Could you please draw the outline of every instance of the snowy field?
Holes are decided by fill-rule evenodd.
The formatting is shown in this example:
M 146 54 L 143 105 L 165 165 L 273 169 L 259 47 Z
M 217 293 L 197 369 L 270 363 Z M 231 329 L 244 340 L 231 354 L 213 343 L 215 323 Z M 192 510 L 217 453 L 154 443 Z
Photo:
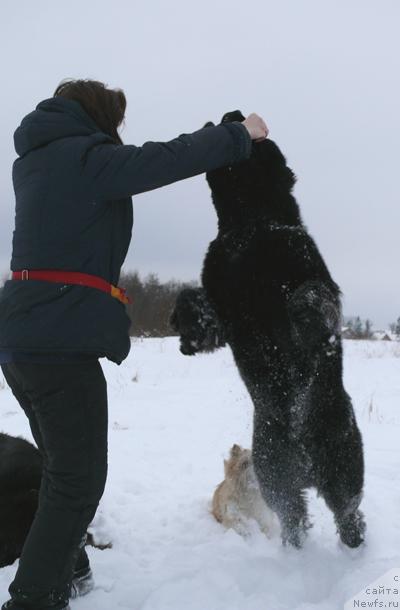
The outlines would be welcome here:
M 346 600 L 390 569 L 400 567 L 400 343 L 345 341 L 345 386 L 352 398 L 364 440 L 366 463 L 365 496 L 362 505 L 367 521 L 367 543 L 364 548 L 351 551 L 338 543 L 332 516 L 322 501 L 310 492 L 310 511 L 314 526 L 302 551 L 283 548 L 278 537 L 268 540 L 255 527 L 249 538 L 244 539 L 232 531 L 225 531 L 209 514 L 209 505 L 215 486 L 223 479 L 223 459 L 234 442 L 250 447 L 252 420 L 252 405 L 237 372 L 229 349 L 190 358 L 179 354 L 177 338 L 134 340 L 130 357 L 119 367 L 102 360 L 109 387 L 110 416 L 109 429 L 109 476 L 107 488 L 92 530 L 99 541 L 112 542 L 113 549 L 104 551 L 88 548 L 97 584 L 95 592 L 70 604 L 73 610 L 341 610 Z M 26 421 L 10 391 L 0 376 L 0 430 L 31 438 Z M 0 570 L 0 601 L 8 599 L 7 588 L 15 571 L 15 565 Z

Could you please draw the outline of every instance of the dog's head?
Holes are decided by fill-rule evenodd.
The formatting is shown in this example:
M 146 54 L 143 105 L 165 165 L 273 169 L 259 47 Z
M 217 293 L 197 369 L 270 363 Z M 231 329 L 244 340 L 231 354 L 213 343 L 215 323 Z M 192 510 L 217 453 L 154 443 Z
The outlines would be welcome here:
M 258 142 L 253 141 L 250 159 L 207 172 L 206 177 L 212 192 L 214 204 L 220 221 L 224 223 L 237 223 L 249 218 L 262 216 L 286 224 L 298 224 L 300 220 L 298 207 L 294 199 L 290 194 L 295 183 L 295 176 L 291 169 L 287 166 L 285 158 L 276 144 L 268 138 Z M 242 122 L 245 118 L 239 110 L 224 114 L 221 123 L 236 121 Z M 205 127 L 214 125 L 209 121 Z
M 243 449 L 240 445 L 234 444 L 230 451 L 230 456 L 228 460 L 224 460 L 224 467 L 225 477 L 228 479 L 236 479 L 240 477 L 252 466 L 252 462 L 251 451 L 247 449 Z

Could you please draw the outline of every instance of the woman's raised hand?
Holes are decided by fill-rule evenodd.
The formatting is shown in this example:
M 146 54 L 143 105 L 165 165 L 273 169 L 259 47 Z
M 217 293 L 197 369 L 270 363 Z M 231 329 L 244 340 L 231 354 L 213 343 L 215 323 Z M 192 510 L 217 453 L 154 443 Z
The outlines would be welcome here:
M 250 135 L 252 140 L 258 141 L 262 141 L 268 136 L 269 132 L 268 128 L 264 120 L 260 116 L 255 113 L 251 113 L 242 123 L 247 129 Z

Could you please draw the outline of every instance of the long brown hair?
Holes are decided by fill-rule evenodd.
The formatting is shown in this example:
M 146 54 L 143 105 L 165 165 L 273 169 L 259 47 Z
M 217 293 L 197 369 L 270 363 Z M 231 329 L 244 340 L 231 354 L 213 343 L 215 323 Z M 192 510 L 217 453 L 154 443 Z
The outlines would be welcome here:
M 108 89 L 104 83 L 93 80 L 77 80 L 69 79 L 61 82 L 58 86 L 54 93 L 54 97 L 61 96 L 79 102 L 85 111 L 94 121 L 101 131 L 112 137 L 117 144 L 123 144 L 118 132 L 118 128 L 124 119 L 127 102 L 124 92 L 120 89 Z

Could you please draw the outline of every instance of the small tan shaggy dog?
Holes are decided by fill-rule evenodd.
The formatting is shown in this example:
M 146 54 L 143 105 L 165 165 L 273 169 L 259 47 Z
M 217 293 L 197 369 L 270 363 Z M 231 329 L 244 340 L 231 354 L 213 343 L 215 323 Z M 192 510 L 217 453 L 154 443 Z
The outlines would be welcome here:
M 278 522 L 276 516 L 266 504 L 260 493 L 259 486 L 254 473 L 252 461 L 251 451 L 234 444 L 230 451 L 230 458 L 224 461 L 225 480 L 219 484 L 214 493 L 212 504 L 212 515 L 227 528 L 232 528 L 241 535 L 245 536 L 249 534 L 249 520 L 253 519 L 258 523 L 260 530 L 269 537 L 275 532 L 279 530 Z

